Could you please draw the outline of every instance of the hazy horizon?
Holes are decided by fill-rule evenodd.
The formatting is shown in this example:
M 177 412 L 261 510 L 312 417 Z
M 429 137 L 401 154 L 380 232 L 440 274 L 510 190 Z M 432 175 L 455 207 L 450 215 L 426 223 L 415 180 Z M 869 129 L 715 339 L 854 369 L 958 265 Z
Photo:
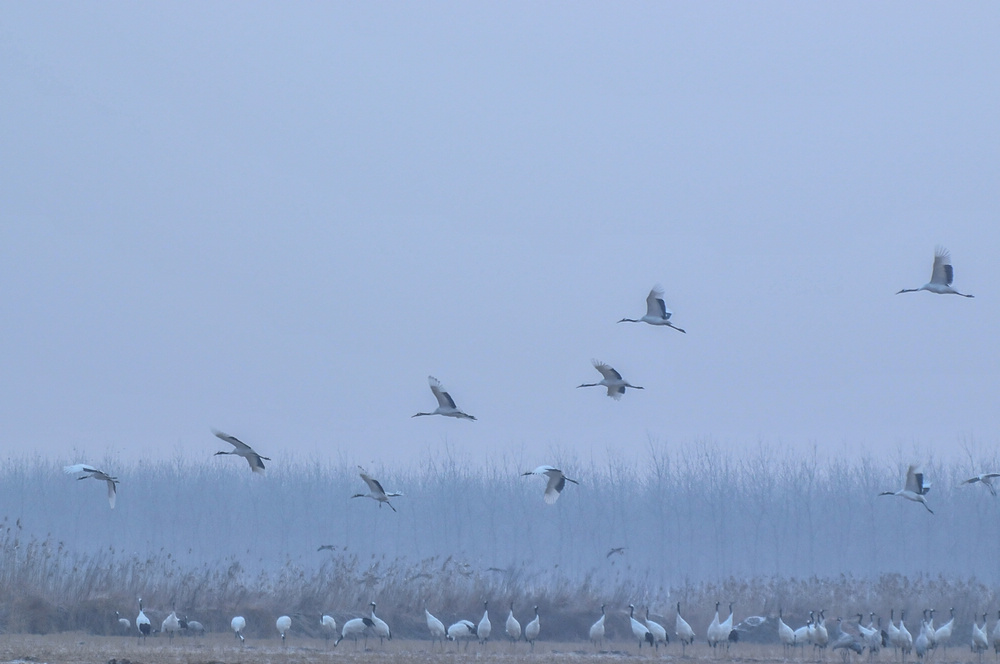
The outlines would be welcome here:
M 236 435 L 279 464 L 292 457 L 413 465 L 424 451 L 450 445 L 477 466 L 492 454 L 522 449 L 529 469 L 567 448 L 586 458 L 640 458 L 650 439 L 680 446 L 708 440 L 735 451 L 763 443 L 804 455 L 816 446 L 833 457 L 864 452 L 962 458 L 962 445 L 996 445 L 999 308 L 992 272 L 1000 247 L 1000 72 L 999 5 L 983 2 L 954 7 L 935 3 L 742 4 L 389 4 L 6 3 L 0 34 L 0 201 L 0 327 L 3 337 L 0 455 L 38 454 L 60 460 L 206 458 L 219 448 L 210 427 Z M 936 245 L 952 250 L 956 287 L 976 298 L 895 293 L 927 282 Z M 658 282 L 685 333 L 616 321 L 645 314 L 645 294 Z M 619 402 L 578 384 L 599 379 L 590 359 L 605 360 L 638 386 Z M 435 375 L 476 422 L 410 415 L 436 407 L 426 376 Z

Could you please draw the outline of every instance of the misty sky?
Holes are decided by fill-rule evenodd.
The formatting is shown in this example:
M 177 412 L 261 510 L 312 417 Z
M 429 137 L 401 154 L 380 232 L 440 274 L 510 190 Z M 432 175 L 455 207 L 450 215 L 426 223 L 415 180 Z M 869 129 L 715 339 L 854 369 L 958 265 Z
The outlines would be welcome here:
M 818 447 L 834 454 L 865 448 L 945 455 L 964 444 L 994 444 L 999 426 L 996 257 L 1000 248 L 1000 9 L 997 3 L 7 3 L 0 10 L 0 453 L 96 462 L 104 456 L 199 457 L 224 448 L 209 427 L 235 434 L 278 463 L 292 454 L 400 464 L 447 444 L 473 460 L 516 449 L 529 469 L 569 450 L 584 457 L 642 453 L 649 441 Z M 894 293 L 926 283 L 937 244 L 952 250 L 956 288 L 977 298 Z M 657 282 L 686 333 L 615 321 L 644 314 L 646 293 Z M 590 358 L 605 360 L 645 391 L 628 392 L 620 403 L 575 385 L 600 379 Z M 409 416 L 435 408 L 427 374 L 438 377 L 477 422 Z

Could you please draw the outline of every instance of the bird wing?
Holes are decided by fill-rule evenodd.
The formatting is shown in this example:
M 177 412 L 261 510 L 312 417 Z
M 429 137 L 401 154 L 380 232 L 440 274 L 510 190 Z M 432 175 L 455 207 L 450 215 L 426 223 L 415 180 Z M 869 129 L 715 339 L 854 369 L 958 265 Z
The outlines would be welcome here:
M 612 380 L 621 380 L 622 378 L 621 374 L 608 364 L 597 360 L 593 360 L 594 367 L 600 372 L 605 379 Z
M 212 429 L 212 433 L 219 438 L 233 445 L 238 450 L 248 452 L 253 452 L 252 448 L 235 437 L 220 431 Z
M 81 463 L 68 466 L 65 466 L 63 470 L 67 474 L 71 474 L 84 473 L 91 474 L 101 472 L 97 470 L 84 464 Z
M 932 272 L 931 283 L 935 283 L 945 285 L 950 285 L 953 280 L 953 271 L 948 250 L 942 247 L 938 247 L 935 252 L 933 267 Z
M 265 466 L 260 455 L 250 450 L 250 454 L 246 458 L 253 472 L 258 473 L 263 473 L 265 469 Z
M 116 480 L 106 476 L 104 478 L 107 484 L 108 490 L 108 498 L 111 509 L 115 509 L 116 499 Z
M 544 495 L 544 499 L 547 504 L 554 504 L 557 500 L 561 492 L 565 487 L 566 479 L 562 472 L 557 471 L 549 475 L 549 480 Z
M 438 402 L 440 407 L 445 408 L 458 409 L 454 401 L 444 389 L 441 383 L 437 379 L 432 376 L 428 376 L 429 385 L 431 390 Z
M 656 317 L 665 320 L 669 319 L 672 313 L 666 306 L 663 299 L 664 293 L 663 288 L 657 285 L 650 292 L 646 299 L 647 307 L 647 316 Z
M 616 400 L 620 400 L 626 389 L 624 385 L 617 386 L 608 386 L 607 389 L 608 396 Z
M 378 481 L 370 476 L 362 470 L 360 473 L 361 478 L 365 481 L 372 493 L 377 495 L 380 494 L 385 495 L 384 489 Z
M 920 474 L 918 480 L 918 466 L 914 465 L 910 465 L 907 471 L 904 489 L 919 495 L 921 491 L 922 473 Z

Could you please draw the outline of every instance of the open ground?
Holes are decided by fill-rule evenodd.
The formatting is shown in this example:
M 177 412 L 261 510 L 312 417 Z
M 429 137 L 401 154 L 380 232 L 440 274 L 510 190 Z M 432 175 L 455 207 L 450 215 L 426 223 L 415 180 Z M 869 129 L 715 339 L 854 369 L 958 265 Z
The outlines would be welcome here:
M 336 647 L 322 639 L 290 637 L 285 648 L 277 638 L 252 641 L 241 647 L 231 634 L 217 633 L 202 637 L 152 638 L 146 643 L 138 643 L 134 637 L 95 636 L 79 632 L 66 632 L 52 635 L 0 635 L 0 662 L 44 662 L 50 664 L 100 663 L 109 662 L 140 664 L 268 664 L 275 662 L 302 664 L 316 664 L 334 661 L 406 664 L 455 661 L 500 662 L 526 661 L 543 663 L 550 662 L 584 661 L 597 663 L 642 660 L 701 662 L 722 662 L 735 664 L 800 663 L 840 663 L 842 659 L 839 653 L 825 652 L 817 657 L 807 650 L 785 658 L 779 645 L 761 644 L 737 644 L 727 653 L 715 655 L 703 642 L 688 648 L 683 658 L 679 646 L 672 644 L 655 652 L 644 647 L 640 654 L 636 644 L 624 641 L 608 643 L 598 652 L 587 642 L 537 642 L 533 653 L 524 642 L 513 645 L 506 641 L 491 642 L 485 646 L 448 643 L 443 646 L 423 640 L 394 639 L 382 645 L 372 638 L 367 646 L 346 641 Z M 937 664 L 976 664 L 980 661 L 965 646 L 957 645 L 946 650 L 935 651 L 928 661 Z M 875 657 L 875 662 L 900 662 L 890 648 Z M 868 662 L 867 653 L 859 658 L 852 655 L 851 662 Z M 982 661 L 988 662 L 992 657 L 988 654 Z

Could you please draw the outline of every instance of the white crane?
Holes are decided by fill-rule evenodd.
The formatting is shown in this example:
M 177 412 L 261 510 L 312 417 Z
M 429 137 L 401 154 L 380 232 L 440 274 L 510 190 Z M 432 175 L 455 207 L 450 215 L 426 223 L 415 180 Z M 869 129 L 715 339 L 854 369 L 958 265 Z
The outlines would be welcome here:
M 730 645 L 738 640 L 738 634 L 733 627 L 733 619 L 734 615 L 733 610 L 733 604 L 729 603 L 729 615 L 726 620 L 721 623 L 720 628 L 720 634 L 724 635 L 727 651 Z
M 810 612 L 810 617 L 806 624 L 794 630 L 794 646 L 800 646 L 804 648 L 805 644 L 810 641 L 810 635 L 812 632 L 812 625 L 813 623 L 812 612 Z
M 130 631 L 131 627 L 131 622 L 126 618 L 122 617 L 118 611 L 116 611 L 116 618 L 119 625 L 126 633 Z
M 428 380 L 431 390 L 439 405 L 433 412 L 419 412 L 410 417 L 440 415 L 475 421 L 477 418 L 460 410 L 453 399 L 447 391 L 445 391 L 439 380 L 432 376 L 428 376 Z
M 488 600 L 484 600 L 484 613 L 482 618 L 477 627 L 477 635 L 481 644 L 486 644 L 491 634 L 492 628 L 488 613 Z
M 894 621 L 894 609 L 891 609 L 890 614 L 890 621 L 887 630 L 888 639 L 894 649 L 894 653 L 900 646 L 900 632 Z
M 605 620 L 606 616 L 605 611 L 605 605 L 601 604 L 601 617 L 590 627 L 589 634 L 589 639 L 594 645 L 596 651 L 602 645 L 605 637 Z
M 607 387 L 607 396 L 619 401 L 625 393 L 626 388 L 639 389 L 645 389 L 642 387 L 632 385 L 622 378 L 621 374 L 609 365 L 594 358 L 592 362 L 594 366 L 601 374 L 603 378 L 597 383 L 577 385 L 578 388 L 585 387 Z
M 151 622 L 145 614 L 143 608 L 142 599 L 138 597 L 139 608 L 139 612 L 136 618 L 135 623 L 140 638 L 144 639 L 150 635 L 151 631 Z
M 663 288 L 656 284 L 649 293 L 646 299 L 647 312 L 641 319 L 632 319 L 624 318 L 617 322 L 643 322 L 651 325 L 660 326 L 668 326 L 682 333 L 686 331 L 674 325 L 670 321 L 672 313 L 666 306 L 663 299 L 664 293 Z
M 905 619 L 906 611 L 902 609 L 899 625 L 898 637 L 900 650 L 904 661 L 907 654 L 911 652 L 913 648 L 913 638 L 907 627 L 905 625 Z
M 723 633 L 719 619 L 719 610 L 720 602 L 717 601 L 716 603 L 714 616 L 707 630 L 707 641 L 710 646 L 714 648 L 728 637 L 728 633 Z
M 564 488 L 567 481 L 576 484 L 580 484 L 576 480 L 566 477 L 561 470 L 551 466 L 546 465 L 542 465 L 531 471 L 522 473 L 522 476 L 527 476 L 536 475 L 549 477 L 544 494 L 544 501 L 548 504 L 553 504 L 556 502 Z
M 443 643 L 446 636 L 446 631 L 443 623 L 429 612 L 425 607 L 425 613 L 426 621 L 431 637 L 431 646 L 433 647 L 435 641 L 440 641 L 443 649 Z
M 250 466 L 253 473 L 264 473 L 265 469 L 264 460 L 270 461 L 270 458 L 261 456 L 249 446 L 235 437 L 220 431 L 212 429 L 212 433 L 220 439 L 233 445 L 234 449 L 230 451 L 220 451 L 215 453 L 215 455 L 235 455 L 245 458 Z
M 911 464 L 908 468 L 904 488 L 894 492 L 890 491 L 881 492 L 878 496 L 898 496 L 908 500 L 920 503 L 927 509 L 927 511 L 933 514 L 933 510 L 928 506 L 924 496 L 929 492 L 931 484 L 924 482 L 924 476 L 918 465 Z
M 986 613 L 983 613 L 983 626 L 980 627 L 975 617 L 972 629 L 972 643 L 971 641 L 972 650 L 977 654 L 980 661 L 982 660 L 982 654 L 989 647 L 989 642 L 986 631 L 987 628 Z
M 638 641 L 640 652 L 644 641 L 650 645 L 654 645 L 655 641 L 654 637 L 647 626 L 638 620 L 634 618 L 634 605 L 630 603 L 630 625 L 634 636 Z
M 352 495 L 351 498 L 364 497 L 368 497 L 378 502 L 380 508 L 383 503 L 387 505 L 396 513 L 396 510 L 389 501 L 389 497 L 398 497 L 404 495 L 399 492 L 385 492 L 379 481 L 369 476 L 363 467 L 358 466 L 361 478 L 365 481 L 369 488 L 369 493 L 365 494 L 359 493 Z
M 819 618 L 815 624 L 814 645 L 816 648 L 825 649 L 829 643 L 829 633 L 825 623 L 825 608 L 819 611 Z
M 241 645 L 245 640 L 243 634 L 243 632 L 246 626 L 246 621 L 244 617 L 240 616 L 235 616 L 231 621 L 231 628 L 234 632 L 236 637 L 241 641 Z
M 783 622 L 783 609 L 779 607 L 778 635 L 783 647 L 784 654 L 787 656 L 789 648 L 794 647 L 795 643 L 795 634 L 793 629 Z
M 469 642 L 477 637 L 477 627 L 472 621 L 466 620 L 460 620 L 448 627 L 447 634 L 448 639 L 456 642 L 456 650 L 457 652 L 459 640 L 464 640 L 467 651 Z
M 963 294 L 954 289 L 951 285 L 953 281 L 954 274 L 948 250 L 942 247 L 936 247 L 931 278 L 929 282 L 919 288 L 911 289 L 902 289 L 895 294 L 910 292 L 925 291 L 937 294 L 954 294 L 969 298 L 975 297 L 973 295 Z
M 533 651 L 534 643 L 538 638 L 540 631 L 540 619 L 537 604 L 534 608 L 535 617 L 525 626 L 524 630 L 525 640 L 529 642 L 532 651 Z
M 370 603 L 371 611 L 371 617 L 373 633 L 380 638 L 380 645 L 384 643 L 384 640 L 391 640 L 392 638 L 390 629 L 387 623 L 375 614 L 376 603 L 374 601 Z
M 337 631 L 337 625 L 335 620 L 331 615 L 323 614 L 320 619 L 320 628 L 328 644 L 330 639 L 336 635 Z
M 173 635 L 182 629 L 181 622 L 178 618 L 174 609 L 171 612 L 162 622 L 160 631 L 167 634 L 172 641 Z
M 921 623 L 920 631 L 914 642 L 914 648 L 918 659 L 922 659 L 932 647 L 931 636 L 929 636 L 929 631 L 932 635 L 933 631 L 927 620 L 927 613 L 925 609 Z
M 650 619 L 649 614 L 649 608 L 647 605 L 645 617 L 645 624 L 654 638 L 654 645 L 657 651 L 660 643 L 666 645 L 670 642 L 665 628 L 657 622 Z
M 516 643 L 521 638 L 521 626 L 514 616 L 513 611 L 513 602 L 510 603 L 510 611 L 505 624 L 505 630 L 511 640 L 512 644 Z
M 367 642 L 368 629 L 374 626 L 373 621 L 366 616 L 361 618 L 356 618 L 346 621 L 343 626 L 341 631 L 341 635 L 334 643 L 335 648 L 345 638 L 352 638 L 357 648 L 358 637 L 364 635 L 365 645 Z
M 290 617 L 286 615 L 282 615 L 275 621 L 276 628 L 280 635 L 282 643 L 282 646 L 285 646 L 286 634 L 290 629 L 292 622 Z
M 686 649 L 686 645 L 692 644 L 695 638 L 695 634 L 689 623 L 682 618 L 680 610 L 680 602 L 678 602 L 675 623 L 675 633 L 682 645 L 682 657 Z
M 84 474 L 76 479 L 81 480 L 91 478 L 106 481 L 108 490 L 108 499 L 111 509 L 115 509 L 116 499 L 116 486 L 119 481 L 116 477 L 112 477 L 106 473 L 90 466 L 81 463 L 67 466 L 63 469 L 66 474 L 78 474 L 82 473 Z
M 950 610 L 950 620 L 935 630 L 934 641 L 936 646 L 939 645 L 943 645 L 946 650 L 953 632 L 955 611 L 953 607 Z
M 984 473 L 968 479 L 960 483 L 963 485 L 967 484 L 980 483 L 988 489 L 993 497 L 997 496 L 996 488 L 993 485 L 993 479 L 1000 477 L 1000 473 Z

